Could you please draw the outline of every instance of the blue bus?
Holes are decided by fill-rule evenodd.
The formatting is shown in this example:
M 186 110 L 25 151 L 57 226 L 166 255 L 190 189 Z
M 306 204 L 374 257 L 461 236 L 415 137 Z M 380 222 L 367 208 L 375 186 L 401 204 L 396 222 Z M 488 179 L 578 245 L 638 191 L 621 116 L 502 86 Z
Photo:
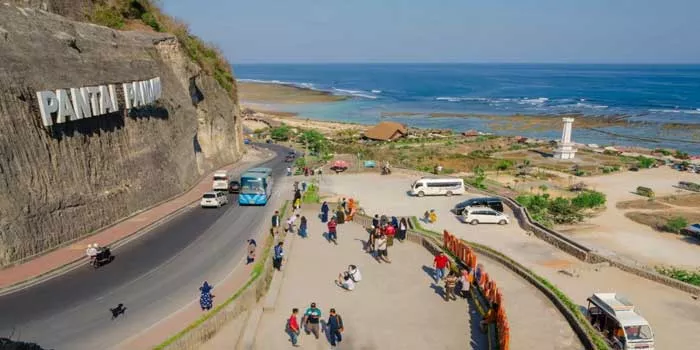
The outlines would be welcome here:
M 272 193 L 273 178 L 272 175 L 272 169 L 268 168 L 253 168 L 241 175 L 241 188 L 238 200 L 240 205 L 266 205 Z

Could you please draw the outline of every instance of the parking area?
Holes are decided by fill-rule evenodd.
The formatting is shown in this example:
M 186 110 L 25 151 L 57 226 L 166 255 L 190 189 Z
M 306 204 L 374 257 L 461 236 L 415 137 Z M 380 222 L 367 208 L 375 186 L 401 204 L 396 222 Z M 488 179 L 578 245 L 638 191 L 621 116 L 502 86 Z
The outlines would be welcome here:
M 357 198 L 368 214 L 416 215 L 420 217 L 426 210 L 435 209 L 438 214 L 437 223 L 424 225 L 436 231 L 447 230 L 467 240 L 483 244 L 502 252 L 552 282 L 581 306 L 586 305 L 586 298 L 596 292 L 616 292 L 627 296 L 642 312 L 654 329 L 657 349 L 695 349 L 700 340 L 700 303 L 685 293 L 613 268 L 596 266 L 583 263 L 524 231 L 514 222 L 508 225 L 469 225 L 460 223 L 449 210 L 459 201 L 478 196 L 471 194 L 449 197 L 411 197 L 406 193 L 417 176 L 406 176 L 396 173 L 390 176 L 368 174 L 324 176 L 321 182 L 323 192 L 330 191 L 339 195 Z M 529 325 L 526 319 L 522 323 L 512 321 L 512 329 Z

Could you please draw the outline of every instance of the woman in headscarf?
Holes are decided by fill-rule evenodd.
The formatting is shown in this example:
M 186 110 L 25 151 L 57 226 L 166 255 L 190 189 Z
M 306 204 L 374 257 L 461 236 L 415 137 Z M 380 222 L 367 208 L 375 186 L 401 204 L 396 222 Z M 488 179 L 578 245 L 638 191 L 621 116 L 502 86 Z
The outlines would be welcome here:
M 200 288 L 199 288 L 201 293 L 200 300 L 200 305 L 202 309 L 202 311 L 208 311 L 212 308 L 213 304 L 213 299 L 214 295 L 211 294 L 212 289 L 213 291 L 213 286 L 209 285 L 207 281 L 206 280 Z
M 396 216 L 392 216 L 391 219 L 391 225 L 395 228 L 393 229 L 398 230 L 399 226 L 397 217 Z
M 347 212 L 346 210 L 347 215 L 346 220 L 348 221 L 352 221 L 355 211 L 355 202 L 353 198 L 350 198 L 347 205 Z
M 408 227 L 406 218 L 402 217 L 399 223 L 398 232 L 397 238 L 401 241 L 405 240 L 406 239 L 407 227 Z
M 307 220 L 305 216 L 302 216 L 300 219 L 300 224 L 298 233 L 302 238 L 306 238 L 307 236 Z
M 327 202 L 325 201 L 324 201 L 321 207 L 321 219 L 322 223 L 326 223 L 328 220 L 328 214 L 330 209 Z

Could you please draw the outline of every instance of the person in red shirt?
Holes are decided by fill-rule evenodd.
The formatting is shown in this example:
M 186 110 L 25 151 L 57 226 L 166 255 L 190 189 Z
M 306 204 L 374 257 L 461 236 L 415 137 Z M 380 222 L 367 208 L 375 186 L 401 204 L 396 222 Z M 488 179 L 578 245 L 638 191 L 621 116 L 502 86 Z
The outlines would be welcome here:
M 293 346 L 298 347 L 298 337 L 300 333 L 300 329 L 297 320 L 298 308 L 293 308 L 292 314 L 288 320 L 286 329 L 291 341 Z
M 449 268 L 450 264 L 448 257 L 441 251 L 435 256 L 434 260 L 433 265 L 435 273 L 435 283 L 437 283 L 444 278 L 446 274 L 446 270 Z
M 390 225 L 387 225 L 385 230 L 385 234 L 387 238 L 387 246 L 393 246 L 393 240 L 396 233 L 396 230 L 394 226 L 389 224 Z
M 337 223 L 334 217 L 327 223 L 328 229 L 328 240 L 334 242 L 337 246 Z

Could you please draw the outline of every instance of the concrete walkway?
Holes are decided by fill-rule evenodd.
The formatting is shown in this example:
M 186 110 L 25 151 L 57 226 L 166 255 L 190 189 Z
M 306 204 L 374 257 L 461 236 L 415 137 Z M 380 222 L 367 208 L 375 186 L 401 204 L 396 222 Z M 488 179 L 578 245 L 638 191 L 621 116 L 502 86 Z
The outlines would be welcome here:
M 302 314 L 311 302 L 316 302 L 323 312 L 323 320 L 327 317 L 329 308 L 335 308 L 343 318 L 345 326 L 344 340 L 337 349 L 487 349 L 486 338 L 477 329 L 480 316 L 463 299 L 447 302 L 441 298 L 442 287 L 433 285 L 430 275 L 433 255 L 415 243 L 396 243 L 388 250 L 392 264 L 379 263 L 363 251 L 363 240 L 367 239 L 366 231 L 360 225 L 349 223 L 338 226 L 339 245 L 329 243 L 324 237 L 325 225 L 319 222 L 316 211 L 306 210 L 302 213 L 309 219 L 309 237 L 305 239 L 295 236 L 291 251 L 287 251 L 287 263 L 283 266 L 284 276 L 280 293 L 274 310 L 263 315 L 256 337 L 256 350 L 292 348 L 284 329 L 285 322 L 294 307 L 299 308 Z M 364 279 L 356 285 L 356 291 L 348 292 L 335 285 L 334 280 L 350 264 L 358 265 Z M 313 336 L 302 333 L 300 339 L 301 349 L 327 349 L 331 346 L 326 339 L 315 340 Z M 214 339 L 220 343 L 226 343 L 219 339 Z
M 475 226 L 462 224 L 449 211 L 456 203 L 480 195 L 470 194 L 449 198 L 442 196 L 417 198 L 405 195 L 410 185 L 418 177 L 396 173 L 389 177 L 372 174 L 324 176 L 321 188 L 344 196 L 357 198 L 368 214 L 378 212 L 421 216 L 426 209 L 435 208 L 438 213 L 438 223 L 424 226 L 436 231 L 448 230 L 466 240 L 483 244 L 502 252 L 551 282 L 581 306 L 586 305 L 586 298 L 597 292 L 616 292 L 627 296 L 637 307 L 653 327 L 657 349 L 695 349 L 700 340 L 700 302 L 692 299 L 686 293 L 614 268 L 589 265 L 576 259 L 533 236 L 529 236 L 514 222 L 506 226 L 494 225 L 481 225 Z M 537 334 L 544 333 L 542 327 L 549 327 L 560 322 L 552 320 L 543 324 L 546 318 L 534 317 L 522 307 L 526 304 L 520 301 L 524 294 L 514 293 L 504 287 L 507 311 L 511 324 L 512 349 L 520 349 L 518 345 Z M 566 329 L 559 329 L 550 334 L 562 334 Z M 560 271 L 572 272 L 578 277 L 572 277 Z M 521 279 L 520 286 L 528 283 Z M 546 307 L 555 309 L 549 302 Z M 629 241 L 630 246 L 634 247 L 634 241 Z
M 166 219 L 179 210 L 187 207 L 194 202 L 199 200 L 204 192 L 211 190 L 211 176 L 205 176 L 192 189 L 178 197 L 137 214 L 88 237 L 30 260 L 24 263 L 16 265 L 0 270 L 0 292 L 13 286 L 59 273 L 63 267 L 85 258 L 85 250 L 88 244 L 97 243 L 103 246 L 110 246 L 148 228 L 153 225 Z M 238 163 L 224 167 L 220 169 L 238 172 L 271 157 L 266 153 L 249 147 L 249 151 Z

